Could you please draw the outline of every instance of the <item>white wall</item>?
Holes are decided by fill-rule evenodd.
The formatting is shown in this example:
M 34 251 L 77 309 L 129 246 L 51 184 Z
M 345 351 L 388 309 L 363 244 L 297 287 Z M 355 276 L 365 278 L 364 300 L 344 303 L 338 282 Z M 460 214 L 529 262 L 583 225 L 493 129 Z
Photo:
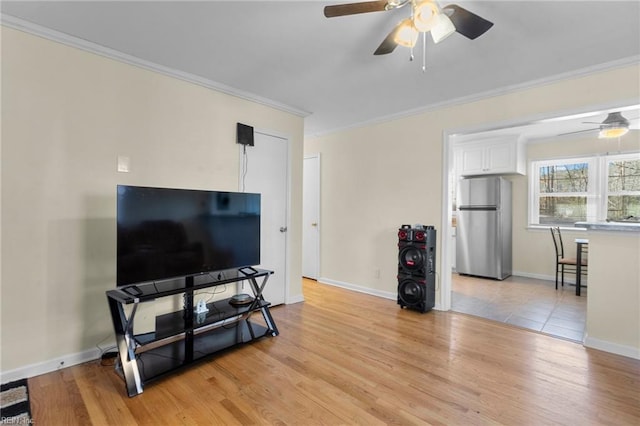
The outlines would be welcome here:
M 526 121 L 531 118 L 629 99 L 640 99 L 640 66 L 629 66 L 577 78 L 569 79 L 474 102 L 437 109 L 412 116 L 339 132 L 305 140 L 305 156 L 320 152 L 323 158 L 321 174 L 321 256 L 320 275 L 322 281 L 338 283 L 380 294 L 394 295 L 397 287 L 397 227 L 404 223 L 418 223 L 435 225 L 439 232 L 437 256 L 440 260 L 442 237 L 446 233 L 441 229 L 442 219 L 443 134 L 453 130 L 490 127 L 495 123 Z M 514 199 L 523 205 L 527 192 L 519 192 Z M 636 318 L 628 318 L 635 328 L 640 331 Z M 514 226 L 523 227 L 525 219 L 521 218 Z M 637 286 L 638 282 L 625 282 L 624 286 Z M 528 269 L 526 264 L 516 264 L 515 268 Z M 380 268 L 380 277 L 376 278 L 373 271 Z M 540 245 L 535 249 L 546 253 L 546 249 Z M 637 344 L 630 341 L 618 343 L 632 345 Z M 441 300 L 438 288 L 436 298 Z
M 301 299 L 301 223 L 303 118 L 265 106 L 3 27 L 2 32 L 2 287 L 1 314 L 2 348 L 1 369 L 3 373 L 51 361 L 77 357 L 101 343 L 113 341 L 113 331 L 104 291 L 115 288 L 115 184 L 126 184 L 186 188 L 238 190 L 239 172 L 239 150 L 235 142 L 236 122 L 241 122 L 288 137 L 291 142 L 291 219 L 288 240 L 291 256 L 288 265 L 289 299 Z M 131 172 L 127 174 L 115 172 L 118 154 L 131 157 Z
M 585 345 L 639 359 L 640 358 L 640 232 L 629 233 L 615 232 L 589 231 L 587 235 L 589 239 L 589 255 L 587 317 Z

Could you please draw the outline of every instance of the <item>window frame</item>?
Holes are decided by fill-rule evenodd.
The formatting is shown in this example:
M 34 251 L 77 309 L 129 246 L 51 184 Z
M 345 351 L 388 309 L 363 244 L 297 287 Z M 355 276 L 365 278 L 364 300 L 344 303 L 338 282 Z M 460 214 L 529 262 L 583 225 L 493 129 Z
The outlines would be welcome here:
M 624 195 L 640 196 L 640 190 L 634 191 L 627 190 L 610 192 L 609 189 L 609 165 L 611 162 L 633 160 L 640 161 L 640 152 L 630 153 L 606 155 L 600 157 L 600 167 L 603 177 L 600 181 L 601 187 L 598 193 L 602 194 L 601 200 L 599 208 L 600 213 L 598 218 L 601 220 L 608 220 L 608 201 L 610 196 L 626 196 Z
M 640 151 L 615 154 L 543 159 L 529 160 L 529 194 L 528 217 L 528 227 L 566 226 L 566 224 L 559 223 L 555 224 L 541 224 L 539 219 L 540 197 L 549 195 L 540 191 L 540 167 L 563 164 L 571 164 L 588 163 L 587 208 L 587 222 L 606 221 L 608 214 L 608 196 L 613 195 L 640 195 L 640 191 L 632 191 L 610 192 L 608 188 L 609 181 L 608 164 L 614 161 L 635 160 L 640 160 Z M 576 193 L 553 193 L 553 196 L 583 196 L 584 192 Z
M 586 197 L 586 206 L 587 208 L 586 221 L 594 221 L 597 217 L 598 211 L 597 194 L 599 187 L 596 180 L 593 176 L 598 174 L 599 165 L 596 157 L 590 156 L 582 157 L 559 158 L 536 160 L 529 161 L 529 194 L 528 225 L 534 227 L 565 226 L 567 225 L 562 223 L 540 224 L 540 200 L 541 196 L 562 197 Z M 588 169 L 587 192 L 572 192 L 542 193 L 540 190 L 540 168 L 545 167 L 561 165 L 581 164 L 586 162 Z

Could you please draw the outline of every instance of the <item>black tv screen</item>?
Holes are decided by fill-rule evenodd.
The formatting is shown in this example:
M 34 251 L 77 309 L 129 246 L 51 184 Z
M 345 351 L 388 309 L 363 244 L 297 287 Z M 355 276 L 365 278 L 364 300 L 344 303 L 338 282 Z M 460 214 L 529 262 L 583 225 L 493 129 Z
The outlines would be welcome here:
M 117 282 L 118 286 L 190 276 L 228 269 L 258 265 L 260 261 L 260 194 L 146 187 L 118 185 L 117 190 Z

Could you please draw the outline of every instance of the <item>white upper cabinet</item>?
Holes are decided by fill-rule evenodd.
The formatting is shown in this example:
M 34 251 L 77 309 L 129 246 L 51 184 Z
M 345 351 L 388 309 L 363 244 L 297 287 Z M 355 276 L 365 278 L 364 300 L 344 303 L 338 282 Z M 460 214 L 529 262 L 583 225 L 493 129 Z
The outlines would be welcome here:
M 454 147 L 456 167 L 456 174 L 461 176 L 516 174 L 520 174 L 524 175 L 526 172 L 526 167 L 524 143 L 518 136 L 510 136 L 497 139 L 489 139 L 480 141 L 468 142 L 459 142 Z

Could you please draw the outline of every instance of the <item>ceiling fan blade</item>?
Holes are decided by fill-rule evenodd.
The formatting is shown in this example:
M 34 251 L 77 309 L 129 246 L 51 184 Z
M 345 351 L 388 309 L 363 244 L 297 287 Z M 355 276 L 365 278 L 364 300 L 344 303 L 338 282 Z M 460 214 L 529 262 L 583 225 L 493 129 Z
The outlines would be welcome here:
M 601 129 L 597 128 L 591 128 L 593 129 L 588 129 L 576 131 L 568 132 L 559 134 L 558 136 L 561 136 L 575 134 L 583 133 L 595 131 L 599 131 Z
M 451 4 L 446 6 L 443 8 L 455 26 L 457 32 L 472 40 L 480 36 L 489 30 L 493 25 L 493 23 L 455 4 Z
M 374 53 L 374 55 L 382 55 L 391 53 L 396 48 L 397 44 L 395 41 L 395 37 L 397 33 L 400 29 L 402 25 L 402 22 L 396 26 L 387 36 L 382 42 L 379 46 Z
M 325 6 L 324 11 L 324 15 L 328 18 L 349 15 L 373 12 L 384 11 L 386 10 L 387 0 L 383 0 L 379 1 L 372 1 L 335 5 Z

